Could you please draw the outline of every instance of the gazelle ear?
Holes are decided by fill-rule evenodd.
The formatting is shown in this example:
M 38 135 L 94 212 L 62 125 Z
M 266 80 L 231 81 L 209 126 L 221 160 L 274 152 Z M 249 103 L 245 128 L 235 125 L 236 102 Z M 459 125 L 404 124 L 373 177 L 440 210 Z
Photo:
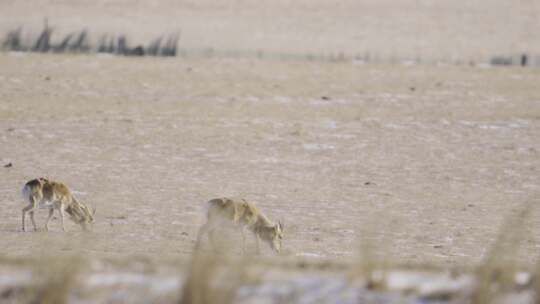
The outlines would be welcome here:
M 282 222 L 281 221 L 281 220 L 278 221 L 278 225 L 281 231 L 282 229 L 283 231 L 284 226 Z

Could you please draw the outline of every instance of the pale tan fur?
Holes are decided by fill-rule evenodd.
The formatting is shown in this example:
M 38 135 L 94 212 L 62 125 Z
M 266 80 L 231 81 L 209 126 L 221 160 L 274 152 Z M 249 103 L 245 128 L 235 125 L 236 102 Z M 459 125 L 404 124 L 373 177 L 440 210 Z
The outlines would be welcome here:
M 281 243 L 283 235 L 283 226 L 280 222 L 274 223 L 267 218 L 254 204 L 243 199 L 218 198 L 208 201 L 208 206 L 207 221 L 200 229 L 197 241 L 197 248 L 199 248 L 202 240 L 202 237 L 207 234 L 214 249 L 216 248 L 215 235 L 215 230 L 227 225 L 231 224 L 239 229 L 242 234 L 243 247 L 241 247 L 245 253 L 245 237 L 244 228 L 249 229 L 255 236 L 257 248 L 257 254 L 260 253 L 259 241 L 261 240 L 269 244 L 272 249 L 278 253 L 281 251 Z
M 88 224 L 93 223 L 95 210 L 91 213 L 86 205 L 76 200 L 67 186 L 62 183 L 49 180 L 45 178 L 38 178 L 28 181 L 25 185 L 22 190 L 23 199 L 29 204 L 22 209 L 22 230 L 26 231 L 25 222 L 26 213 L 30 213 L 30 216 L 34 230 L 37 230 L 34 218 L 34 211 L 39 208 L 45 208 L 49 209 L 49 214 L 44 227 L 45 231 L 48 231 L 48 224 L 55 210 L 58 210 L 61 216 L 62 230 L 66 231 L 64 223 L 65 213 L 69 214 L 71 219 L 85 230 L 88 228 Z

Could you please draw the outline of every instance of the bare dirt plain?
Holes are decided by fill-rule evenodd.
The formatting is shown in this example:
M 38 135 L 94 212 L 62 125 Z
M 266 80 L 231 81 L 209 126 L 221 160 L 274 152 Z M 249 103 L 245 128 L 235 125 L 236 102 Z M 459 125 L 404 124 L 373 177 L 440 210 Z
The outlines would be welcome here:
M 469 266 L 480 262 L 494 240 L 505 217 L 513 214 L 526 202 L 538 203 L 540 159 L 540 72 L 534 69 L 330 64 L 237 60 L 195 60 L 48 55 L 5 53 L 0 56 L 0 203 L 3 207 L 0 224 L 0 254 L 15 257 L 38 255 L 44 250 L 54 255 L 83 251 L 87 256 L 106 257 L 141 255 L 157 258 L 186 258 L 191 254 L 198 227 L 203 222 L 203 202 L 217 196 L 241 196 L 254 201 L 273 219 L 282 219 L 287 227 L 283 255 L 340 259 L 355 258 L 360 238 L 374 244 L 378 255 L 399 263 L 432 264 L 443 266 Z M 59 220 L 52 220 L 50 233 L 21 233 L 20 221 L 21 207 L 20 189 L 26 180 L 42 175 L 67 182 L 81 200 L 97 208 L 95 230 L 81 242 L 81 230 L 70 222 L 67 233 L 61 233 Z M 538 210 L 533 210 L 518 258 L 524 263 L 535 262 L 540 248 Z M 44 224 L 45 211 L 38 213 L 38 225 Z
M 539 235 L 540 163 L 540 69 L 482 67 L 492 56 L 530 54 L 531 63 L 538 64 L 540 2 L 495 0 L 461 1 L 376 0 L 178 1 L 95 0 L 91 1 L 9 0 L 0 2 L 0 36 L 22 25 L 25 39 L 37 36 L 47 17 L 55 39 L 86 27 L 94 40 L 102 34 L 127 34 L 131 43 L 146 43 L 164 33 L 181 32 L 179 47 L 185 50 L 215 49 L 216 58 L 230 50 L 235 58 L 247 51 L 292 54 L 307 60 L 308 55 L 340 54 L 370 56 L 372 62 L 414 60 L 423 66 L 234 59 L 148 58 L 0 53 L 0 286 L 0 302 L 33 302 L 47 298 L 39 292 L 56 282 L 69 283 L 52 295 L 74 303 L 175 303 L 187 273 L 197 231 L 204 220 L 203 207 L 206 200 L 219 196 L 241 196 L 254 201 L 273 219 L 285 221 L 284 253 L 275 259 L 265 247 L 264 259 L 253 268 L 269 268 L 260 284 L 238 291 L 237 303 L 289 303 L 426 303 L 410 295 L 411 289 L 433 295 L 435 284 L 451 293 L 482 289 L 469 277 L 438 272 L 434 275 L 393 273 L 386 277 L 387 290 L 402 290 L 404 295 L 370 295 L 364 281 L 357 285 L 346 276 L 354 272 L 389 263 L 456 269 L 473 267 L 499 253 L 492 267 L 505 267 L 509 256 L 538 276 Z M 21 188 L 27 180 L 41 175 L 66 182 L 78 198 L 97 209 L 94 231 L 84 234 L 70 221 L 64 234 L 57 218 L 50 223 L 51 232 L 21 233 Z M 505 228 L 519 243 L 506 242 L 506 248 L 490 251 L 504 223 L 519 213 L 525 204 L 532 206 L 527 217 Z M 505 303 L 533 303 L 534 288 L 525 279 L 528 292 L 519 287 Z M 306 272 L 305 265 L 331 269 L 326 272 Z M 488 282 L 496 271 L 481 273 L 479 283 Z M 439 62 L 473 63 L 477 66 L 443 66 Z M 37 213 L 38 225 L 44 225 L 45 210 Z

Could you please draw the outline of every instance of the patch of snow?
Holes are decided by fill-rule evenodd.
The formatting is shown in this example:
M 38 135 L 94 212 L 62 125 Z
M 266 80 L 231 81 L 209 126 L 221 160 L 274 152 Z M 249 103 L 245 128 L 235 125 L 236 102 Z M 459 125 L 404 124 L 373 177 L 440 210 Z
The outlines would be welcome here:
M 15 286 L 24 285 L 29 284 L 32 278 L 32 273 L 28 271 L 29 272 L 17 273 L 0 273 L 0 286 L 4 287 L 5 286 Z
M 335 149 L 335 146 L 328 144 L 309 143 L 307 144 L 303 144 L 303 148 L 306 150 L 311 151 L 327 150 L 331 150 Z
M 418 292 L 421 297 L 429 297 L 434 298 L 439 297 L 443 297 L 446 295 L 453 295 L 463 293 L 467 291 L 472 289 L 474 285 L 474 281 L 473 277 L 469 276 L 461 276 L 456 278 L 446 277 L 437 277 L 430 280 L 425 281 L 418 286 Z
M 300 253 L 296 253 L 296 255 L 294 256 L 300 257 L 317 258 L 322 258 L 323 256 L 319 254 L 315 253 L 302 252 Z
M 383 126 L 390 129 L 403 129 L 405 128 L 401 125 L 396 124 L 392 123 L 387 123 L 389 124 L 384 124 Z
M 72 190 L 72 192 L 71 190 L 72 194 L 79 195 L 87 195 L 87 192 L 82 191 Z
M 20 51 L 9 51 L 8 54 L 9 56 L 16 57 L 26 57 L 28 53 Z
M 519 272 L 515 274 L 514 280 L 517 285 L 523 286 L 527 285 L 531 282 L 533 278 L 531 274 L 526 272 Z
M 495 122 L 489 123 L 481 122 L 469 121 L 465 121 L 461 120 L 463 121 L 459 121 L 460 124 L 465 126 L 474 127 L 487 130 L 496 130 L 508 128 L 513 128 L 513 129 L 526 127 L 529 123 L 526 121 L 520 120 L 512 122 Z
M 177 289 L 180 285 L 180 281 L 178 277 L 159 278 L 155 276 L 151 276 L 138 273 L 95 273 L 90 275 L 86 279 L 86 285 L 92 288 L 119 285 L 135 285 L 150 286 L 152 289 L 162 291 L 168 291 L 172 289 Z
M 284 96 L 275 96 L 274 99 L 276 102 L 281 103 L 290 103 L 294 100 L 292 98 Z
M 324 127 L 330 129 L 335 129 L 337 128 L 337 124 L 336 122 L 332 120 L 327 120 L 329 121 L 325 121 L 323 124 Z

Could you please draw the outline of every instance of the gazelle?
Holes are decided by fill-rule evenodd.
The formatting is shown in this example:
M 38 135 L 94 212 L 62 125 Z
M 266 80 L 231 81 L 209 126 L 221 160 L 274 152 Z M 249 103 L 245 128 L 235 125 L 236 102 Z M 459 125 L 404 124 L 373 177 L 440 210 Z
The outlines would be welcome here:
M 200 228 L 197 240 L 196 248 L 200 247 L 203 236 L 207 234 L 214 250 L 216 249 L 215 233 L 217 229 L 232 225 L 237 227 L 241 231 L 243 245 L 242 249 L 245 254 L 245 234 L 244 229 L 247 228 L 254 234 L 256 240 L 257 254 L 260 254 L 260 248 L 259 244 L 260 240 L 266 242 L 275 252 L 279 253 L 281 249 L 281 244 L 283 236 L 283 226 L 281 222 L 275 223 L 271 222 L 254 204 L 243 199 L 216 198 L 208 201 L 207 222 Z
M 55 210 L 58 210 L 61 216 L 62 229 L 65 233 L 64 218 L 66 213 L 70 215 L 71 219 L 85 230 L 88 230 L 88 224 L 94 223 L 95 208 L 91 213 L 86 205 L 76 200 L 71 193 L 68 187 L 62 183 L 49 180 L 45 178 L 39 178 L 28 181 L 25 185 L 22 190 L 23 199 L 29 204 L 22 209 L 22 230 L 26 231 L 25 222 L 26 212 L 30 213 L 30 217 L 34 230 L 37 231 L 36 224 L 34 218 L 34 212 L 36 209 L 49 208 L 49 214 L 44 227 L 45 231 L 48 231 L 48 224 Z

